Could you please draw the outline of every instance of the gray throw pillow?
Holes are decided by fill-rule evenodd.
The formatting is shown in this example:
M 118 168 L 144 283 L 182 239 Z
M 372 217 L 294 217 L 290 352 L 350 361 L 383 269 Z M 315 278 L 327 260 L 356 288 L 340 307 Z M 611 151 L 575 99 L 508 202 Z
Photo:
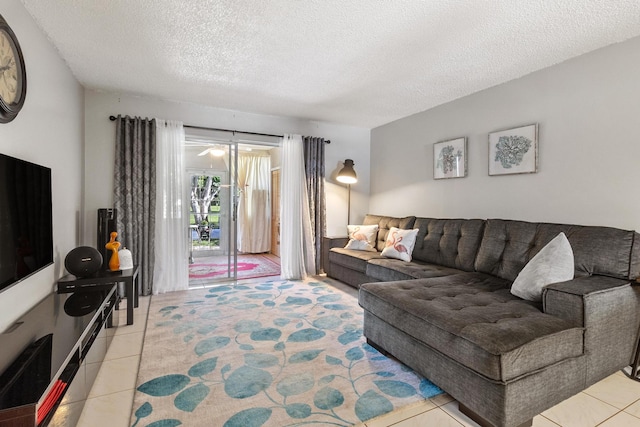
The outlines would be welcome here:
M 541 301 L 543 289 L 548 285 L 573 279 L 574 275 L 574 258 L 572 249 L 568 240 L 564 233 L 560 233 L 536 254 L 525 266 L 518 275 L 512 285 L 511 290 L 512 294 L 521 298 L 532 301 Z

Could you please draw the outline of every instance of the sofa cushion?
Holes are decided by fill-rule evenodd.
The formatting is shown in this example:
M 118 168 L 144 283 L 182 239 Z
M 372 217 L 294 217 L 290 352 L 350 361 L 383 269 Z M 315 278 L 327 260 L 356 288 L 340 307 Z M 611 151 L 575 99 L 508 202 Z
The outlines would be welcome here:
M 568 281 L 574 278 L 574 261 L 572 249 L 564 233 L 561 233 L 553 239 L 529 261 L 517 276 L 511 287 L 512 294 L 521 298 L 532 301 L 541 301 L 544 288 L 553 283 Z
M 382 258 L 378 252 L 372 252 L 339 248 L 332 248 L 329 253 L 329 261 L 336 264 L 355 270 L 362 273 L 365 273 L 368 260 L 378 258 Z
M 379 226 L 376 247 L 377 251 L 381 252 L 384 248 L 388 232 L 391 227 L 394 227 L 402 229 L 412 229 L 416 218 L 415 216 L 411 216 L 400 218 L 367 214 L 364 219 L 363 224 L 366 225 L 371 225 L 376 224 Z
M 493 219 L 488 219 L 485 225 L 484 233 L 475 263 L 476 271 L 482 272 L 513 281 L 525 265 L 550 241 L 561 232 L 565 233 L 573 249 L 576 273 L 577 277 L 595 274 L 618 278 L 628 278 L 630 273 L 630 263 L 635 232 L 606 227 L 568 225 Z
M 444 219 L 416 218 L 414 227 L 419 229 L 413 254 L 413 259 L 433 264 L 437 264 L 456 269 L 468 271 L 474 271 L 474 265 L 476 257 L 483 235 L 485 221 L 477 219 Z
M 382 258 L 383 259 L 371 259 L 367 265 L 366 270 L 366 275 L 380 281 L 393 281 L 435 277 L 464 273 L 464 271 L 438 265 L 425 263 L 413 260 L 412 262 L 408 263 L 399 260 Z
M 368 283 L 361 286 L 359 294 L 359 304 L 368 312 L 482 375 L 496 381 L 506 382 L 518 377 L 583 353 L 583 328 L 573 326 L 566 321 L 542 312 L 539 304 L 522 300 L 509 293 L 509 281 L 480 273 L 463 273 L 452 276 L 381 283 Z

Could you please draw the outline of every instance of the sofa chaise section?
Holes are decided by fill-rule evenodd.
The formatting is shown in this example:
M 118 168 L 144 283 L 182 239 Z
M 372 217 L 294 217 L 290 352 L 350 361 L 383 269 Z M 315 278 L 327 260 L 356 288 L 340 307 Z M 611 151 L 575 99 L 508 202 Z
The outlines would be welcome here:
M 509 291 L 509 282 L 480 273 L 465 273 L 450 277 L 381 283 L 361 287 L 360 301 L 369 314 L 391 324 L 421 342 L 427 343 L 436 350 L 490 379 L 497 381 L 509 381 L 522 375 L 572 357 L 580 356 L 583 351 L 583 328 L 561 318 L 543 313 L 535 304 L 513 296 Z

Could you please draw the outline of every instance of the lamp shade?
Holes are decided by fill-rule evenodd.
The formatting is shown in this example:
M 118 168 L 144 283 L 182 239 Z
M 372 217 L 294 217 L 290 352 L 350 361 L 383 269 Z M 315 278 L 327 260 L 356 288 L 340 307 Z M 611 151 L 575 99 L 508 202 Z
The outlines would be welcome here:
M 352 159 L 346 159 L 344 163 L 344 167 L 341 169 L 336 178 L 339 182 L 347 184 L 352 184 L 357 182 L 357 176 L 355 171 L 353 167 L 354 163 Z

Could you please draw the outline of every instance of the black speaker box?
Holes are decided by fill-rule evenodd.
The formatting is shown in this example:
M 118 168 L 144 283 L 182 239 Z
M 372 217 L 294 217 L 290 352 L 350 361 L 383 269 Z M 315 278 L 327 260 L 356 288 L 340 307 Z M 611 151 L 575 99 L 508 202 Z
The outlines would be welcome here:
M 72 274 L 78 277 L 88 277 L 96 273 L 102 268 L 103 262 L 102 255 L 94 248 L 86 246 L 80 246 L 70 251 L 65 258 L 64 264 L 67 271 Z
M 97 247 L 102 257 L 102 270 L 109 270 L 108 264 L 111 255 L 110 251 L 105 248 L 105 246 L 109 241 L 111 232 L 117 232 L 117 210 L 113 208 L 102 208 L 98 210 L 97 235 Z

